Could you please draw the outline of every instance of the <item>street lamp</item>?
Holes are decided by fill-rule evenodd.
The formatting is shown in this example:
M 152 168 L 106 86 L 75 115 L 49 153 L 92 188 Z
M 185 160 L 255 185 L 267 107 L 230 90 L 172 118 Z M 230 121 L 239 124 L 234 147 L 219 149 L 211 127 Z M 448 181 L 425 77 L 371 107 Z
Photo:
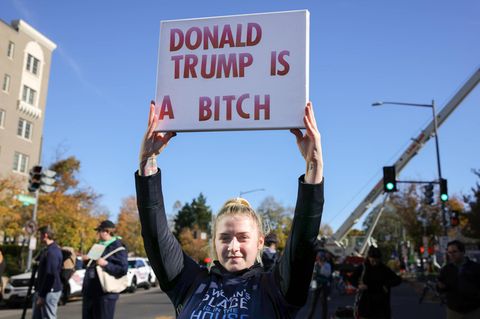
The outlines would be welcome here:
M 434 125 L 434 131 L 436 150 L 436 154 L 438 174 L 438 180 L 440 184 L 443 179 L 441 171 L 440 156 L 438 136 L 437 125 L 437 119 L 435 106 L 435 102 L 436 101 L 432 100 L 431 104 L 406 103 L 404 102 L 380 101 L 372 103 L 372 106 L 381 106 L 386 104 L 393 105 L 411 106 L 420 107 L 427 107 L 432 109 L 432 113 Z M 447 229 L 445 211 L 445 204 L 442 199 L 442 215 L 444 230 L 444 235 L 447 236 Z
M 259 188 L 261 189 L 255 189 L 247 191 L 240 191 L 239 193 L 239 197 L 241 197 L 245 194 L 250 193 L 262 191 L 266 191 L 265 190 L 264 188 Z

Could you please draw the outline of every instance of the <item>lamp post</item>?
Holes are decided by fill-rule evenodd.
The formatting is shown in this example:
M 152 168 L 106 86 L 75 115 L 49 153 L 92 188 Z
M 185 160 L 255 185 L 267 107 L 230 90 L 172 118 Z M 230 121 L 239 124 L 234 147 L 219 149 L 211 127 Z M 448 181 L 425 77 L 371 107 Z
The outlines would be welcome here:
M 411 106 L 418 107 L 427 107 L 432 109 L 432 113 L 434 125 L 434 131 L 436 150 L 436 155 L 438 175 L 438 180 L 439 184 L 442 179 L 440 159 L 439 143 L 438 138 L 437 123 L 437 119 L 435 106 L 435 102 L 436 101 L 432 100 L 431 104 L 406 103 L 404 102 L 380 101 L 372 103 L 372 106 L 381 106 L 386 104 L 393 105 Z M 442 200 L 442 218 L 444 229 L 444 235 L 447 236 L 447 229 L 445 209 L 445 204 Z
M 240 191 L 239 193 L 239 197 L 241 197 L 245 194 L 251 193 L 255 192 L 264 191 L 266 190 L 263 188 L 259 188 L 261 189 L 256 189 L 245 191 Z

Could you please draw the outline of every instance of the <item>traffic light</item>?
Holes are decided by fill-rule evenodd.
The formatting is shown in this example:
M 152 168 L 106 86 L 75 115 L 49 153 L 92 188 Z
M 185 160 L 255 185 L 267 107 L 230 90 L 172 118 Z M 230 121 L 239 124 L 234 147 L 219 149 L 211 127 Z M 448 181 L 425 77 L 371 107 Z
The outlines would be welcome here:
M 56 172 L 51 170 L 43 170 L 41 165 L 37 165 L 32 167 L 30 171 L 30 175 L 28 189 L 31 193 L 41 189 L 42 192 L 49 193 L 55 190 L 55 185 L 54 187 Z
M 451 227 L 457 227 L 460 223 L 459 217 L 459 212 L 457 211 L 451 211 L 450 214 L 450 223 Z
M 442 202 L 444 202 L 448 201 L 449 196 L 448 198 L 447 180 L 442 178 L 440 180 L 440 198 Z
M 384 191 L 387 192 L 393 192 L 397 191 L 396 181 L 396 177 L 395 166 L 385 166 L 387 167 L 383 167 L 383 181 Z
M 30 169 L 30 174 L 28 190 L 31 192 L 35 192 L 36 191 L 40 188 L 41 184 L 42 172 L 42 166 L 33 166 L 31 170 Z
M 428 205 L 432 205 L 434 201 L 433 196 L 434 195 L 433 191 L 434 185 L 430 183 L 423 187 L 424 195 L 424 203 Z

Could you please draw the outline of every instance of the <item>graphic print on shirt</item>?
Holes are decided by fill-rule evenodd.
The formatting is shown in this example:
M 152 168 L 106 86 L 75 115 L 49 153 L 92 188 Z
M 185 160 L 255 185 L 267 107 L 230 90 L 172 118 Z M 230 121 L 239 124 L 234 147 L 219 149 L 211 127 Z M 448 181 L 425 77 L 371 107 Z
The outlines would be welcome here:
M 212 283 L 204 295 L 202 300 L 198 304 L 191 312 L 190 319 L 245 319 L 250 318 L 250 312 L 252 296 L 250 292 L 247 292 L 247 288 L 244 286 L 234 287 L 238 289 L 226 292 L 225 290 L 231 290 L 227 288 L 235 288 L 231 286 L 227 287 L 224 291 L 223 287 L 218 287 L 216 283 Z M 205 286 L 203 284 L 196 292 L 202 291 Z M 195 298 L 201 298 L 200 294 L 192 297 Z

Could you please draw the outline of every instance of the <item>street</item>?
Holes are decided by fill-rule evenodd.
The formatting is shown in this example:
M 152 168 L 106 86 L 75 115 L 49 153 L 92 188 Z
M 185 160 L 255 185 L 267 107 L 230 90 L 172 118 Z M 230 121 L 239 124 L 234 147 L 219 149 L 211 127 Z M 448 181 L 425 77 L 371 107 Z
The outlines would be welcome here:
M 153 288 L 149 290 L 138 290 L 133 294 L 122 294 L 117 304 L 115 318 L 120 319 L 129 319 L 133 318 L 144 319 L 160 319 L 175 318 L 174 310 L 167 296 L 157 288 Z M 392 319 L 399 319 L 405 318 L 412 319 L 421 319 L 428 318 L 445 319 L 445 306 L 441 306 L 439 303 L 428 298 L 421 304 L 418 303 L 419 295 L 415 290 L 410 283 L 404 283 L 392 290 Z M 81 298 L 68 303 L 66 306 L 59 307 L 58 318 L 81 318 L 81 309 L 82 305 Z M 344 306 L 353 305 L 354 299 L 354 295 L 348 295 L 340 296 L 334 292 L 329 303 L 329 315 L 331 316 L 338 307 Z M 0 319 L 19 319 L 22 313 L 22 309 L 2 309 L 0 312 Z M 304 319 L 307 313 L 307 308 L 311 304 L 311 300 L 309 299 L 306 306 L 299 312 L 298 317 Z M 321 318 L 320 313 L 320 307 L 318 307 L 314 318 Z M 26 318 L 30 318 L 32 313 L 28 310 Z
M 139 289 L 133 294 L 121 294 L 116 306 L 115 318 L 122 319 L 130 319 L 134 318 L 145 319 L 160 319 L 175 318 L 175 312 L 167 296 L 158 288 L 152 288 L 148 290 Z M 81 310 L 82 304 L 81 297 L 70 302 L 65 306 L 58 307 L 58 318 L 81 318 Z M 22 309 L 2 309 L 0 312 L 0 319 L 21 319 Z M 29 309 L 26 318 L 31 319 L 31 311 Z

